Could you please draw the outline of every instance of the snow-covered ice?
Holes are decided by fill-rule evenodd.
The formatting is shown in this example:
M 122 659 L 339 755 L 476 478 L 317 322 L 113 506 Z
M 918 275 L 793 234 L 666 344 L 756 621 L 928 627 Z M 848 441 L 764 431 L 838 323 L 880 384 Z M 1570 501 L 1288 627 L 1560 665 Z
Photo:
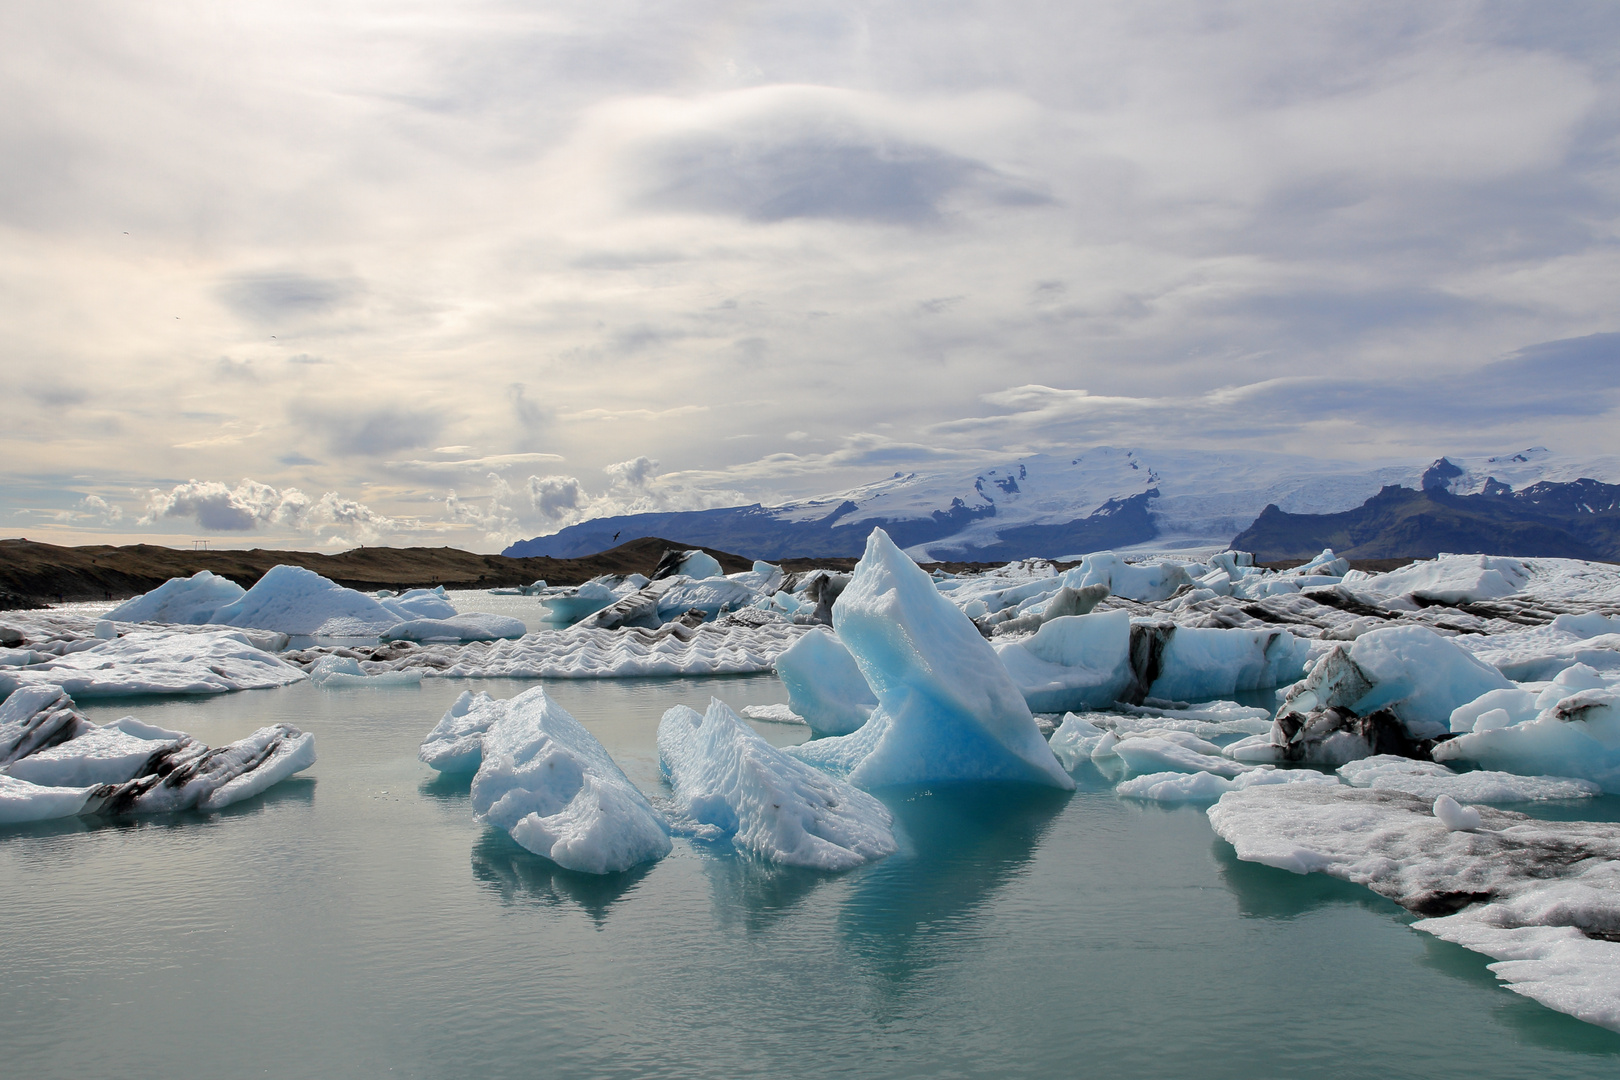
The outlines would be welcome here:
M 192 739 L 184 733 L 149 725 L 129 716 L 103 726 L 95 726 L 68 740 L 13 761 L 5 767 L 6 774 L 38 785 L 68 787 L 123 783 L 150 771 L 155 756 L 171 753 Z
M 95 786 L 74 787 L 44 786 L 19 779 L 0 773 L 0 826 L 76 816 L 81 813 L 96 790 Z
M 440 772 L 455 774 L 474 774 L 481 765 L 483 736 L 494 723 L 506 715 L 511 700 L 492 698 L 488 693 L 463 691 L 422 743 L 419 752 L 419 759 Z
M 665 821 L 617 765 L 595 737 L 537 687 L 507 701 L 505 710 L 482 735 L 482 759 L 471 785 L 472 803 L 477 819 L 505 830 L 523 847 L 568 869 L 595 874 L 613 873 L 663 858 L 671 849 Z
M 0 694 L 20 685 L 55 684 L 74 697 L 157 694 L 208 694 L 282 686 L 305 678 L 303 670 L 252 644 L 248 634 L 226 630 L 177 632 L 134 630 L 112 640 L 86 639 L 86 647 L 25 666 L 0 668 Z
M 1116 785 L 1116 793 L 1126 797 L 1164 802 L 1214 802 L 1227 792 L 1245 790 L 1252 787 L 1285 784 L 1324 784 L 1337 787 L 1338 781 L 1331 775 L 1307 769 L 1279 769 L 1266 766 L 1228 777 L 1209 772 L 1183 772 L 1175 771 L 1146 774 L 1129 778 Z
M 399 671 L 381 670 L 374 673 L 367 673 L 355 658 L 336 655 L 326 655 L 309 668 L 307 674 L 312 682 L 326 689 L 370 688 L 419 684 L 423 673 L 418 670 Z
M 769 744 L 717 698 L 702 715 L 683 705 L 665 712 L 657 736 L 662 768 L 674 791 L 675 805 L 680 815 L 730 838 L 737 847 L 770 862 L 834 871 L 844 870 L 884 857 L 896 850 L 890 812 L 872 796 L 809 766 Z
M 932 580 L 881 531 L 874 529 L 852 579 L 833 607 L 834 627 L 880 702 L 865 726 L 851 734 L 818 740 L 792 749 L 793 755 L 865 787 L 971 780 L 1003 780 L 1073 788 L 1074 784 L 1046 744 L 1020 691 L 994 651 L 965 614 L 937 591 Z
M 1467 803 L 1503 803 L 1587 798 L 1601 793 L 1601 787 L 1589 781 L 1556 776 L 1523 776 L 1497 771 L 1456 772 L 1442 764 L 1389 755 L 1377 755 L 1345 764 L 1337 770 L 1346 783 L 1354 787 L 1398 791 L 1430 799 L 1444 795 Z
M 163 584 L 112 609 L 105 617 L 110 620 L 125 622 L 150 622 L 198 625 L 210 622 L 217 610 L 240 599 L 247 591 L 229 579 L 204 570 L 189 577 L 173 577 Z
M 1407 793 L 1310 784 L 1252 788 L 1226 794 L 1207 812 L 1216 832 L 1235 847 L 1240 858 L 1300 873 L 1318 871 L 1369 887 L 1424 918 L 1415 927 L 1499 960 L 1490 968 L 1515 991 L 1587 1021 L 1620 1030 L 1620 912 L 1620 823 L 1541 820 L 1489 807 L 1465 807 L 1479 816 L 1478 826 L 1453 830 L 1437 815 L 1433 801 Z

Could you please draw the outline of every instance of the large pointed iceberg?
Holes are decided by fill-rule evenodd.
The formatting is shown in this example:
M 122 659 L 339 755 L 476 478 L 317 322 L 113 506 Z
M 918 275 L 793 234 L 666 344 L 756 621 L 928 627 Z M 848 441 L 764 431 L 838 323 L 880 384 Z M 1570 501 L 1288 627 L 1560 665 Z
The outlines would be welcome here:
M 605 749 L 579 722 L 536 687 L 508 701 L 506 710 L 481 737 L 481 762 L 470 789 L 476 818 L 507 831 L 521 846 L 568 869 L 595 874 L 613 873 L 663 858 L 672 849 L 664 820 L 613 761 Z
M 720 700 L 713 699 L 704 715 L 682 705 L 668 710 L 660 723 L 657 737 L 662 767 L 674 791 L 676 807 L 688 818 L 732 837 L 734 845 L 771 862 L 827 870 L 844 870 L 887 856 L 896 850 L 891 814 L 877 799 L 792 757 L 767 742 Z
M 833 607 L 833 625 L 880 702 L 869 721 L 857 732 L 794 747 L 792 754 L 864 787 L 980 780 L 1023 782 L 1071 789 L 1075 786 L 1043 739 L 1020 690 L 997 655 L 966 615 L 936 590 L 933 579 L 900 550 L 881 529 L 873 529 L 853 577 Z

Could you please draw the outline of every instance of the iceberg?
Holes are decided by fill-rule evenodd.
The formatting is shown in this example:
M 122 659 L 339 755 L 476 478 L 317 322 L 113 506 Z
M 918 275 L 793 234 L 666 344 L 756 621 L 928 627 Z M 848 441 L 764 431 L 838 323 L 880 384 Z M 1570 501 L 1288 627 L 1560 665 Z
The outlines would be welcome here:
M 78 712 L 71 698 L 59 685 L 37 684 L 14 689 L 0 704 L 0 766 L 8 766 L 30 755 L 67 741 L 94 729 L 94 725 Z
M 131 717 L 125 717 L 104 726 L 94 726 L 69 740 L 35 752 L 10 763 L 4 770 L 7 775 L 35 784 L 50 787 L 82 787 L 107 784 L 121 784 L 156 770 L 158 758 L 170 755 L 194 741 L 187 734 L 146 724 Z
M 1090 758 L 1092 753 L 1108 732 L 1095 724 L 1085 716 L 1070 712 L 1066 714 L 1049 740 L 1049 747 L 1065 769 L 1071 771 Z
M 550 596 L 542 600 L 549 621 L 565 624 L 573 624 L 612 605 L 622 597 L 604 581 L 593 579 L 582 584 L 568 593 Z
M 475 774 L 482 763 L 483 734 L 497 721 L 507 714 L 509 701 L 492 698 L 488 693 L 463 691 L 422 743 L 419 752 L 419 759 L 439 772 L 453 774 Z
M 454 605 L 449 599 L 443 586 L 438 586 L 432 589 L 411 589 L 395 597 L 379 598 L 383 607 L 394 613 L 402 620 L 433 619 L 447 619 L 456 617 L 458 613 Z
M 400 615 L 374 598 L 339 585 L 308 569 L 283 564 L 273 567 L 239 599 L 218 609 L 209 621 L 216 624 L 274 630 L 289 634 L 336 636 L 373 636 L 402 620 Z
M 1253 766 L 1243 764 L 1222 755 L 1219 747 L 1186 733 L 1159 732 L 1151 735 L 1134 735 L 1121 738 L 1110 747 L 1132 774 L 1149 774 L 1167 772 L 1204 772 L 1230 778 L 1251 770 Z
M 1433 800 L 1400 792 L 1311 784 L 1291 784 L 1228 792 L 1207 813 L 1217 834 L 1235 847 L 1239 858 L 1299 873 L 1321 872 L 1368 887 L 1422 917 L 1413 927 L 1494 958 L 1491 969 L 1512 990 L 1585 1021 L 1620 1030 L 1620 914 L 1620 823 L 1542 820 L 1489 807 L 1436 807 Z
M 408 640 L 413 641 L 449 640 L 454 641 L 485 641 L 523 637 L 527 630 L 524 622 L 511 617 L 494 614 L 472 612 L 440 618 L 417 618 L 395 624 L 382 632 L 379 638 L 384 641 Z
M 105 618 L 117 622 L 150 622 L 191 625 L 211 623 L 216 610 L 240 599 L 247 591 L 229 579 L 204 570 L 189 577 L 173 577 L 155 589 L 127 601 L 108 612 Z
M 325 689 L 419 685 L 423 674 L 419 670 L 405 671 L 379 670 L 374 673 L 367 673 L 356 659 L 338 655 L 326 655 L 311 666 L 307 673 L 312 682 Z
M 681 705 L 666 711 L 657 733 L 661 766 L 673 789 L 675 806 L 684 817 L 731 838 L 735 846 L 769 862 L 839 872 L 886 856 L 897 850 L 889 811 L 870 795 L 804 764 L 768 743 L 718 699 L 713 699 L 704 715 Z
M 1229 697 L 1234 693 L 1278 686 L 1294 681 L 1304 674 L 1304 666 L 1311 644 L 1284 629 L 1262 630 L 1177 626 L 1171 629 L 1155 657 L 1144 664 L 1143 678 L 1149 695 L 1163 699 L 1198 701 Z M 1158 628 L 1144 625 L 1143 631 L 1152 632 Z
M 173 750 L 155 755 L 147 772 L 123 784 L 97 790 L 91 806 L 102 814 L 166 813 L 193 808 L 212 812 L 253 796 L 316 763 L 314 736 L 285 723 L 259 728 L 248 737 L 214 749 L 187 737 Z
M 1106 706 L 1123 696 L 1136 680 L 1131 665 L 1131 617 L 1125 610 L 1057 617 L 1045 623 L 1028 639 L 995 645 L 995 651 L 1033 712 L 1081 711 Z
M 1346 648 L 1340 646 L 1319 659 L 1306 678 L 1288 690 L 1281 712 L 1308 713 L 1319 708 L 1341 707 L 1361 716 L 1386 708 L 1400 719 L 1413 739 L 1431 738 L 1448 733 L 1452 711 L 1490 691 L 1513 688 L 1508 678 L 1426 626 L 1407 625 L 1381 628 L 1360 635 Z
M 1620 690 L 1604 688 L 1578 691 L 1544 710 L 1533 720 L 1480 730 L 1489 713 L 1481 716 L 1471 731 L 1434 747 L 1435 761 L 1464 761 L 1515 774 L 1572 777 L 1591 781 L 1610 793 L 1620 793 Z
M 658 597 L 657 610 L 660 621 L 665 622 L 693 610 L 701 611 L 707 619 L 712 619 L 724 612 L 740 609 L 749 605 L 756 599 L 757 590 L 746 583 L 719 576 L 704 579 L 676 581 Z
M 789 707 L 817 733 L 836 735 L 849 734 L 866 723 L 878 702 L 852 656 L 832 631 L 824 627 L 814 627 L 775 659 L 775 671 L 789 693 Z
M 0 773 L 0 826 L 70 817 L 81 814 L 97 788 L 93 786 L 74 787 L 43 786 Z
M 857 731 L 792 748 L 791 754 L 865 788 L 891 785 L 980 780 L 1012 781 L 1071 789 L 1075 786 L 1043 739 L 1022 694 L 998 656 L 965 614 L 936 590 L 934 582 L 879 529 L 873 529 L 852 579 L 833 606 L 833 626 L 880 702 L 869 721 Z
M 1441 555 L 1436 559 L 1415 562 L 1396 570 L 1376 575 L 1347 575 L 1345 581 L 1359 590 L 1382 596 L 1407 596 L 1416 600 L 1453 605 L 1497 599 L 1522 592 L 1531 580 L 1531 570 L 1522 560 L 1510 558 L 1480 555 Z
M 1060 575 L 1062 584 L 1080 588 L 1091 585 L 1105 585 L 1112 595 L 1141 602 L 1157 602 L 1167 600 L 1179 589 L 1193 584 L 1192 578 L 1182 564 L 1162 562 L 1151 566 L 1132 564 L 1113 552 L 1098 552 L 1084 556 L 1080 565 Z
M 482 735 L 481 761 L 471 786 L 472 802 L 476 819 L 507 831 L 519 845 L 568 869 L 591 874 L 614 873 L 663 858 L 672 848 L 663 818 L 618 767 L 595 737 L 537 687 L 507 701 L 505 711 Z

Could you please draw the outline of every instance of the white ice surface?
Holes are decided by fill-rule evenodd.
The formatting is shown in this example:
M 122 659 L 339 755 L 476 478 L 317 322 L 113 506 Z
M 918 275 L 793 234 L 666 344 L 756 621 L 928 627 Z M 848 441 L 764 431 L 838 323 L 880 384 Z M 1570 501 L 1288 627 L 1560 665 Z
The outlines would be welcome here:
M 719 699 L 713 699 L 704 715 L 682 705 L 668 710 L 660 723 L 657 737 L 662 767 L 672 787 L 677 810 L 684 817 L 732 838 L 734 845 L 766 861 L 832 871 L 846 870 L 896 851 L 890 812 L 872 796 L 809 766 L 769 744 Z
M 518 619 L 496 614 L 471 612 L 443 618 L 418 618 L 396 624 L 381 632 L 380 639 L 386 641 L 404 640 L 419 641 L 447 640 L 454 641 L 481 641 L 522 638 L 526 632 L 525 624 Z
M 411 685 L 420 683 L 423 674 L 419 670 L 401 671 L 379 670 L 374 674 L 368 674 L 356 659 L 328 654 L 310 667 L 307 673 L 311 681 L 325 689 L 339 689 Z
M 966 615 L 938 592 L 932 580 L 881 531 L 874 529 L 852 579 L 833 607 L 834 627 L 880 701 L 870 720 L 858 731 L 793 748 L 792 754 L 867 788 L 887 785 L 978 780 L 996 780 L 1043 784 L 1072 790 L 1074 784 L 1046 744 L 1020 691 L 998 657 Z
M 477 772 L 482 762 L 483 735 L 498 720 L 506 715 L 511 700 L 492 698 L 488 693 L 463 691 L 422 743 L 419 752 L 419 759 L 437 771 L 455 774 L 472 774 Z
M 817 732 L 832 735 L 849 734 L 866 723 L 878 702 L 851 654 L 828 627 L 813 627 L 776 658 L 774 669 L 789 693 L 789 707 Z
M 135 630 L 115 639 L 95 642 L 89 647 L 30 666 L 0 668 L 0 693 L 15 685 L 56 684 L 76 698 L 98 696 L 158 694 L 209 694 L 282 686 L 305 678 L 304 671 L 251 644 L 246 634 L 227 630 L 170 632 L 158 630 Z
M 209 621 L 217 624 L 273 630 L 289 634 L 336 636 L 372 636 L 402 620 L 400 615 L 373 597 L 339 585 L 308 569 L 282 564 L 272 568 L 238 600 L 219 609 Z
M 1599 794 L 1602 788 L 1589 781 L 1555 776 L 1523 776 L 1497 771 L 1457 772 L 1440 763 L 1419 761 L 1392 755 L 1379 755 L 1344 764 L 1336 771 L 1352 787 L 1399 791 L 1429 799 L 1445 795 L 1465 803 L 1503 803 L 1586 798 Z
M 0 773 L 0 826 L 75 816 L 83 810 L 92 793 L 96 790 L 94 786 L 72 787 L 44 786 Z
M 1278 769 L 1267 766 L 1229 777 L 1209 772 L 1186 772 L 1172 771 L 1135 776 L 1116 785 L 1115 793 L 1127 797 L 1165 802 L 1213 802 L 1229 791 L 1241 791 L 1252 787 L 1285 784 L 1324 784 L 1337 787 L 1338 781 L 1331 775 L 1307 769 Z
M 1425 738 L 1449 732 L 1452 711 L 1492 690 L 1513 688 L 1504 675 L 1425 626 L 1407 625 L 1375 629 L 1356 638 L 1350 645 L 1348 656 L 1373 683 L 1371 690 L 1349 706 L 1359 715 L 1367 715 L 1381 708 L 1390 708 L 1414 737 Z
M 209 623 L 218 609 L 239 600 L 245 593 L 244 589 L 227 578 L 205 571 L 200 571 L 190 577 L 173 577 L 153 590 L 124 602 L 107 613 L 106 619 L 125 622 L 150 622 L 197 625 Z
M 1224 777 L 1233 777 L 1251 770 L 1253 766 L 1242 764 L 1230 758 L 1222 756 L 1218 747 L 1190 736 L 1178 740 L 1174 737 L 1177 733 L 1165 732 L 1153 735 L 1144 735 L 1122 738 L 1112 746 L 1113 753 L 1122 760 L 1130 772 L 1138 775 L 1166 772 L 1205 772 Z M 1193 740 L 1191 745 L 1185 739 Z
M 1433 754 L 1437 761 L 1464 761 L 1516 774 L 1573 777 L 1591 780 L 1610 793 L 1620 793 L 1620 690 L 1594 689 L 1577 692 L 1540 713 L 1537 719 L 1484 730 L 1477 721 L 1473 731 L 1437 745 Z
M 507 701 L 505 711 L 482 736 L 482 760 L 471 786 L 472 803 L 477 819 L 505 830 L 523 847 L 568 869 L 595 874 L 613 873 L 662 858 L 672 850 L 664 820 L 614 762 L 596 738 L 537 687 Z
M 1523 591 L 1531 581 L 1531 571 L 1523 561 L 1506 557 L 1478 555 L 1443 555 L 1436 559 L 1419 561 L 1383 574 L 1359 576 L 1345 579 L 1354 589 L 1380 596 L 1408 595 L 1420 599 L 1452 604 L 1497 599 Z
M 190 738 L 185 733 L 154 727 L 129 716 L 106 725 L 94 728 L 76 737 L 13 762 L 3 770 L 10 776 L 44 786 L 75 787 L 122 783 L 140 775 L 153 755 L 176 747 Z
M 1480 827 L 1454 831 L 1435 816 L 1431 801 L 1404 793 L 1309 784 L 1254 788 L 1224 795 L 1207 813 L 1218 835 L 1234 845 L 1240 858 L 1300 873 L 1319 871 L 1368 887 L 1419 914 L 1438 915 L 1415 923 L 1415 927 L 1499 960 L 1490 967 L 1513 990 L 1583 1020 L 1620 1030 L 1620 943 L 1593 938 L 1620 932 L 1620 823 L 1540 821 L 1509 811 L 1479 806 Z M 1455 914 L 1439 914 L 1458 905 L 1467 905 Z

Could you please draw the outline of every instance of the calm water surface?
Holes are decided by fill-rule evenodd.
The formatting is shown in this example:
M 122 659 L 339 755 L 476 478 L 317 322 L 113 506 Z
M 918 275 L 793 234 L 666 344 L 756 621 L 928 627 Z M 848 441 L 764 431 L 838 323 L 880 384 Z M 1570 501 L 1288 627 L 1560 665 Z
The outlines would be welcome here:
M 280 720 L 317 732 L 319 765 L 261 799 L 218 813 L 106 825 L 60 824 L 0 830 L 0 1074 L 9 1077 L 982 1077 L 1614 1077 L 1620 1074 L 1620 1039 L 1500 989 L 1480 957 L 1412 930 L 1400 909 L 1355 886 L 1238 863 L 1197 809 L 1121 801 L 1092 773 L 1075 796 L 996 789 L 885 792 L 904 833 L 901 854 L 845 876 L 777 870 L 686 840 L 658 865 L 606 880 L 565 873 L 472 821 L 466 784 L 438 780 L 414 757 L 421 737 L 465 687 L 509 697 L 531 683 L 427 681 L 420 689 L 324 691 L 307 684 L 211 699 L 97 703 L 88 710 L 100 722 L 128 713 L 217 742 Z M 734 706 L 786 700 L 779 682 L 766 677 L 547 684 L 649 792 L 659 790 L 653 734 L 663 709 L 718 694 Z M 802 739 L 802 728 L 760 725 L 779 744 Z M 1615 816 L 1617 799 L 1579 814 Z

